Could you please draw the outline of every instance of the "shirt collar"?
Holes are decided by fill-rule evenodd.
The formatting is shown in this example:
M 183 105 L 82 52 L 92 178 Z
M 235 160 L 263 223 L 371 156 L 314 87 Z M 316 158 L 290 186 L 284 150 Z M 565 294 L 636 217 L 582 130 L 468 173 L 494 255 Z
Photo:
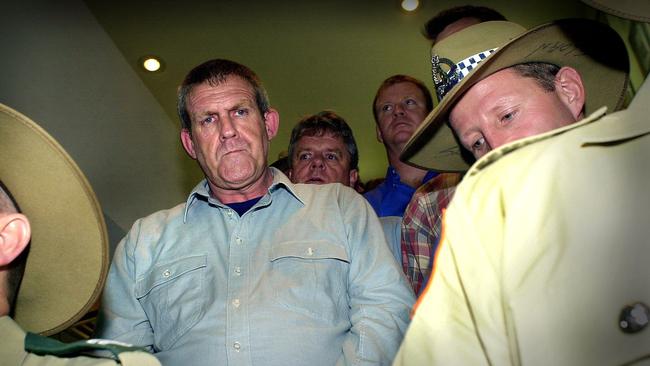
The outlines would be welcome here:
M 258 205 L 268 205 L 272 200 L 272 196 L 275 194 L 282 194 L 277 192 L 285 191 L 304 205 L 304 202 L 295 189 L 293 183 L 279 170 L 273 167 L 269 167 L 273 176 L 273 183 L 268 187 L 268 192 L 258 203 Z M 220 207 L 227 208 L 227 206 L 223 204 L 217 199 L 210 196 L 210 191 L 207 179 L 204 179 L 197 184 L 188 196 L 185 203 L 185 207 L 183 221 L 185 223 L 187 219 L 187 215 L 190 208 L 197 200 L 209 201 Z
M 397 184 L 401 182 L 401 178 L 398 172 L 390 165 L 388 166 L 386 177 L 386 181 L 395 184 Z M 434 171 L 427 171 L 427 172 L 423 179 L 421 183 L 425 183 L 429 181 L 431 179 L 438 175 L 438 172 Z

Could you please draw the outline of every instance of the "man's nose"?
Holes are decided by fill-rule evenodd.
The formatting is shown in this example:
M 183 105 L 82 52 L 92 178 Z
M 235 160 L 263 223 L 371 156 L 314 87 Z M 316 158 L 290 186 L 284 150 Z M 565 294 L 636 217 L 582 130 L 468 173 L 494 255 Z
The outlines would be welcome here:
M 323 159 L 320 157 L 315 157 L 311 160 L 310 167 L 312 169 L 322 169 L 324 166 Z
M 398 116 L 399 115 L 404 115 L 404 110 L 403 106 L 399 103 L 395 105 L 393 111 L 394 111 L 394 115 Z
M 220 122 L 220 135 L 221 139 L 224 139 L 231 138 L 237 135 L 237 132 L 235 124 L 230 117 L 225 117 L 227 118 L 222 118 Z

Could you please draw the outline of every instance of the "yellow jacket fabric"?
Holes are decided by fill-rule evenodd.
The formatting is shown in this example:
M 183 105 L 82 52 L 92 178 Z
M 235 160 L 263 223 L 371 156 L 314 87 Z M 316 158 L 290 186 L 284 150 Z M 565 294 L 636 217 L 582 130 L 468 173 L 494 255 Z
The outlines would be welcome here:
M 633 334 L 622 332 L 619 316 L 628 305 L 650 305 L 650 83 L 646 82 L 628 109 L 603 117 L 604 108 L 576 124 L 503 146 L 477 161 L 461 183 L 445 215 L 442 240 L 437 252 L 429 285 L 418 305 L 394 365 L 612 365 L 650 363 L 650 325 Z

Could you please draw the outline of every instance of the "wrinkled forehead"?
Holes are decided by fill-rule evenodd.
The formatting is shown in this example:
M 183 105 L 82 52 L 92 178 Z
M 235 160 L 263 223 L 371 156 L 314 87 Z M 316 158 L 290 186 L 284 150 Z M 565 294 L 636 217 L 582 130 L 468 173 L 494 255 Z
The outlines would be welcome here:
M 307 148 L 311 146 L 316 147 L 346 147 L 342 136 L 339 132 L 323 127 L 316 127 L 318 128 L 305 129 L 298 140 L 298 144 L 299 148 Z
M 256 99 L 255 92 L 245 80 L 234 76 L 231 80 L 226 80 L 217 83 L 213 83 L 208 80 L 193 86 L 188 95 L 187 102 L 189 112 L 193 108 L 204 108 L 209 105 L 230 104 L 256 106 Z
M 385 103 L 390 102 L 395 103 L 407 98 L 416 98 L 424 100 L 424 94 L 417 85 L 411 82 L 406 81 L 402 81 L 386 86 L 380 90 L 375 107 Z
M 312 136 L 304 135 L 298 140 L 295 146 L 294 157 L 305 152 L 309 152 L 317 154 L 324 153 L 335 153 L 349 163 L 351 162 L 352 157 L 346 145 L 340 136 L 336 136 L 329 134 L 331 135 L 320 136 L 310 135 Z

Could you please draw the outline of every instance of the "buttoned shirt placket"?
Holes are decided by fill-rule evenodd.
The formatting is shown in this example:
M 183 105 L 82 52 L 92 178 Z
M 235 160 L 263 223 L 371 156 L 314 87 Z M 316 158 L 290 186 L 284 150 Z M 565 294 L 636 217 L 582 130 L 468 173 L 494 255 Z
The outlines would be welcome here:
M 228 274 L 228 292 L 226 316 L 226 345 L 229 365 L 248 365 L 252 364 L 250 345 L 250 327 L 248 313 L 248 303 L 246 295 L 248 291 L 248 284 L 250 279 L 249 262 L 250 252 L 253 248 L 246 235 L 252 209 L 241 217 L 233 210 L 229 208 L 221 208 L 221 212 L 225 212 L 230 233 L 229 243 Z

